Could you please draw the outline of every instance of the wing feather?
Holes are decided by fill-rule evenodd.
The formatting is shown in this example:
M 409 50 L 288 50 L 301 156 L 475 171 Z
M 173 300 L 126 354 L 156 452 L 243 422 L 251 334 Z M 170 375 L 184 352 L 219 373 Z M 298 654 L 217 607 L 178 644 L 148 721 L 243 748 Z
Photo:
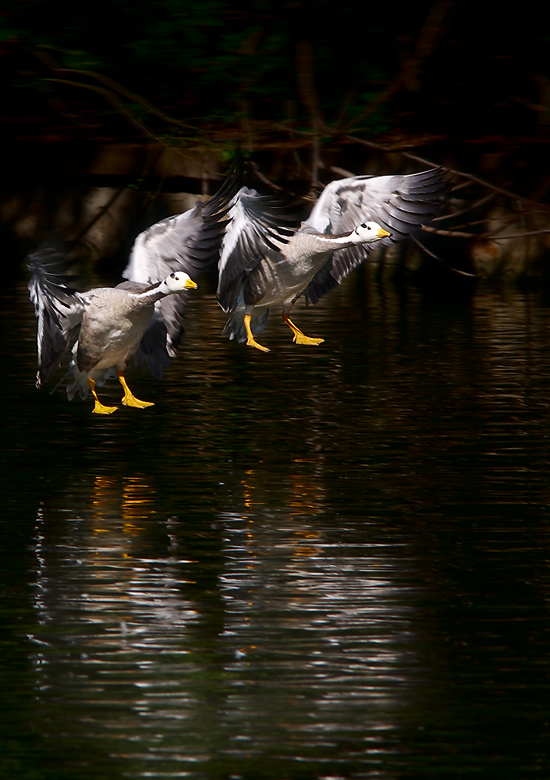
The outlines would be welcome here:
M 86 296 L 77 292 L 73 287 L 67 285 L 74 279 L 68 273 L 72 261 L 56 246 L 45 244 L 35 253 L 29 256 L 28 261 L 31 276 L 28 286 L 30 298 L 34 306 L 37 319 L 37 338 L 38 368 L 36 378 L 36 386 L 41 387 L 54 373 L 60 365 L 67 348 L 72 346 L 77 338 L 86 304 Z
M 333 181 L 326 186 L 308 218 L 300 229 L 307 232 L 316 231 L 328 234 L 338 234 L 353 230 L 358 225 L 366 221 L 376 221 L 392 235 L 373 244 L 339 250 L 331 255 L 326 265 L 312 280 L 304 294 L 314 303 L 333 288 L 331 277 L 338 283 L 364 260 L 370 252 L 379 247 L 393 244 L 405 239 L 439 213 L 445 196 L 449 189 L 448 176 L 442 168 L 437 168 L 414 174 L 383 176 L 361 176 Z
M 138 235 L 132 249 L 129 262 L 122 275 L 130 281 L 151 284 L 167 277 L 174 271 L 183 270 L 195 280 L 204 273 L 216 268 L 223 237 L 229 223 L 229 209 L 231 201 L 241 184 L 242 164 L 238 157 L 236 165 L 216 194 L 206 201 L 197 203 L 195 207 L 183 213 L 163 219 Z M 146 361 L 155 376 L 162 376 L 162 368 L 167 366 L 181 340 L 184 330 L 183 323 L 188 297 L 188 292 L 166 297 L 155 304 L 155 312 L 142 341 L 137 359 Z
M 224 311 L 231 311 L 237 303 L 245 280 L 262 261 L 268 253 L 277 252 L 297 230 L 299 220 L 289 207 L 270 196 L 261 195 L 255 190 L 243 186 L 233 199 L 229 214 L 231 220 L 223 240 L 219 264 L 217 296 L 220 305 Z
M 240 186 L 241 166 L 238 164 L 235 170 L 225 181 L 216 194 L 204 202 L 197 202 L 193 208 L 183 213 L 168 217 L 151 226 L 137 236 L 132 249 L 129 262 L 123 272 L 123 277 L 133 281 L 151 284 L 165 278 L 174 271 L 183 270 L 193 278 L 198 276 L 216 265 L 222 238 L 228 222 L 228 211 L 231 200 Z

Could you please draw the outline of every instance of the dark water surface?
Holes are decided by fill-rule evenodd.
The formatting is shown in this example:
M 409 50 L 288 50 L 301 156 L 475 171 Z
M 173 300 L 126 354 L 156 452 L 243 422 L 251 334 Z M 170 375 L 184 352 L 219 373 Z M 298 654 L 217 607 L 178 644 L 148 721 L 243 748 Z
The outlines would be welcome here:
M 273 352 L 265 355 L 220 337 L 223 317 L 211 296 L 199 293 L 192 302 L 184 348 L 161 384 L 145 374 L 128 375 L 137 396 L 157 403 L 148 410 L 121 409 L 106 419 L 90 414 L 93 405 L 34 390 L 35 324 L 24 282 L 3 292 L 0 408 L 3 442 L 0 535 L 0 776 L 20 780 L 110 780 L 118 778 L 268 779 L 409 778 L 550 778 L 550 310 L 538 294 L 477 289 L 472 296 L 444 299 L 414 288 L 375 284 L 358 274 L 314 309 L 297 308 L 295 318 L 307 334 L 327 337 L 319 348 L 296 347 L 274 315 L 262 340 Z M 111 381 L 100 396 L 106 404 L 120 401 L 119 384 Z

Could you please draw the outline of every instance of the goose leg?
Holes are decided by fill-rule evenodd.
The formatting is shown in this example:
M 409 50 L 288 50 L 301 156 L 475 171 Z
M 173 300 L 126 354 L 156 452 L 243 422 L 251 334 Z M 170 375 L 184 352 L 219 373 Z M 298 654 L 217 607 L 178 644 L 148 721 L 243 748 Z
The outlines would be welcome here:
M 306 336 L 291 320 L 288 313 L 283 312 L 282 316 L 285 323 L 292 331 L 294 335 L 293 341 L 298 344 L 309 345 L 318 345 L 324 342 L 324 338 L 311 338 Z
M 251 320 L 251 314 L 244 314 L 244 323 L 248 337 L 246 342 L 248 346 L 252 346 L 264 352 L 269 352 L 269 349 L 259 344 L 255 339 L 252 332 L 250 324 Z
M 102 414 L 111 414 L 117 410 L 117 407 L 105 406 L 100 402 L 95 389 L 95 382 L 92 378 L 88 378 L 88 384 L 92 394 L 95 400 L 95 406 L 91 413 Z
M 146 408 L 155 404 L 151 402 L 142 401 L 136 398 L 132 393 L 127 384 L 122 372 L 117 371 L 117 375 L 120 382 L 124 390 L 124 396 L 122 400 L 122 404 L 128 406 L 136 408 Z

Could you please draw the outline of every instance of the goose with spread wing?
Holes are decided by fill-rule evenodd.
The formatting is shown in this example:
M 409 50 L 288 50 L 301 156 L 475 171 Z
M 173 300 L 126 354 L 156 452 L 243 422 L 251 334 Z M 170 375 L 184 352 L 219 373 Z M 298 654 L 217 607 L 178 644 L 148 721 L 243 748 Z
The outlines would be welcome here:
M 288 219 L 282 206 L 269 196 L 262 196 L 255 190 L 244 187 L 235 195 L 229 213 L 231 221 L 224 237 L 220 257 L 217 296 L 222 309 L 230 315 L 223 333 L 262 351 L 270 351 L 254 338 L 265 326 L 270 307 L 281 304 L 283 320 L 291 330 L 296 344 L 319 345 L 324 339 L 306 337 L 290 318 L 291 307 L 302 294 L 308 302 L 315 303 L 336 286 L 376 248 L 404 240 L 439 212 L 448 186 L 445 171 L 437 168 L 414 174 L 381 176 L 356 176 L 333 181 L 325 187 L 307 219 L 299 225 Z
M 69 400 L 78 392 L 85 399 L 90 391 L 95 401 L 93 413 L 110 415 L 117 407 L 103 405 L 97 397 L 96 384 L 101 386 L 109 376 L 116 373 L 124 391 L 123 404 L 141 409 L 153 404 L 136 399 L 128 387 L 124 373 L 131 360 L 147 364 L 155 377 L 160 378 L 174 356 L 183 334 L 183 319 L 189 290 L 197 287 L 192 278 L 217 265 L 222 237 L 228 223 L 227 214 L 230 202 L 240 184 L 239 173 L 230 176 L 213 197 L 184 213 L 164 219 L 142 232 L 135 240 L 128 265 L 123 273 L 127 280 L 113 288 L 105 287 L 79 292 L 71 286 L 67 271 L 71 263 L 56 247 L 47 245 L 29 258 L 30 274 L 29 291 L 38 321 L 37 338 L 38 356 L 37 387 L 41 387 L 58 370 L 67 349 L 73 350 L 66 389 Z

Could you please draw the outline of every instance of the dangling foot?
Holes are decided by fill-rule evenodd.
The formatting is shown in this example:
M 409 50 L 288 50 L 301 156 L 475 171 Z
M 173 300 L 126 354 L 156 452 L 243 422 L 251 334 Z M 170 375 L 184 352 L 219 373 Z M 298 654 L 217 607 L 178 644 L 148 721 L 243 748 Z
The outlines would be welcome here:
M 293 323 L 288 315 L 283 314 L 283 320 L 285 323 L 292 331 L 294 335 L 293 340 L 295 343 L 305 345 L 312 345 L 316 346 L 324 342 L 324 338 L 314 338 L 308 337 Z
M 96 399 L 94 408 L 91 413 L 93 413 L 106 415 L 111 414 L 117 410 L 117 406 L 106 406 L 101 403 L 98 399 Z
M 117 410 L 117 407 L 111 406 L 105 406 L 100 402 L 95 389 L 95 382 L 92 378 L 88 378 L 88 383 L 93 396 L 95 400 L 95 404 L 92 413 L 99 414 L 105 414 L 103 415 L 111 414 Z
M 263 346 L 258 343 L 255 339 L 252 332 L 250 324 L 251 320 L 251 315 L 245 313 L 244 320 L 244 324 L 246 329 L 247 335 L 247 340 L 246 344 L 264 352 L 268 352 L 271 350 Z
M 118 378 L 124 390 L 124 396 L 122 399 L 122 404 L 126 406 L 137 408 L 144 408 L 155 405 L 151 402 L 141 401 L 134 396 L 128 386 L 124 377 L 121 373 L 117 372 Z

